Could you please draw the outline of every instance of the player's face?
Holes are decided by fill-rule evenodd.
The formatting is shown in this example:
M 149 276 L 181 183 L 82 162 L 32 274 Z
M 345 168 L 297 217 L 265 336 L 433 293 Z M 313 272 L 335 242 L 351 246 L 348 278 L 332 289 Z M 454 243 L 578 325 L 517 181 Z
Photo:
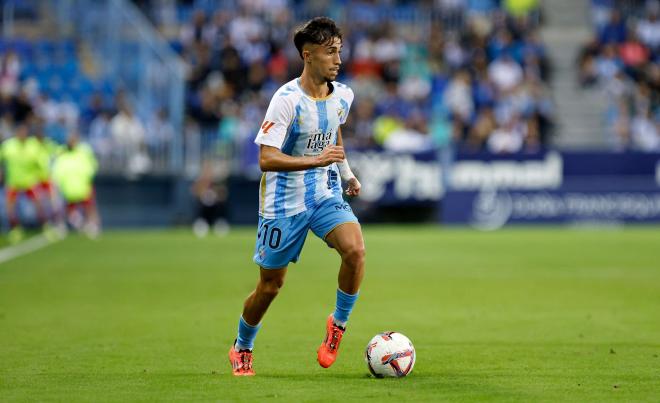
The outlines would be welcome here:
M 27 139 L 29 132 L 27 125 L 23 124 L 19 124 L 21 125 L 17 126 L 15 134 L 16 136 L 19 140 L 23 140 Z
M 333 40 L 330 44 L 314 45 L 310 50 L 310 66 L 316 75 L 323 78 L 327 81 L 331 81 L 335 80 L 338 74 L 341 63 L 341 59 L 340 55 L 342 46 L 342 41 L 338 38 L 333 38 Z
M 68 139 L 67 140 L 67 146 L 71 149 L 75 148 L 78 142 L 78 135 L 74 133 L 74 134 L 69 135 Z

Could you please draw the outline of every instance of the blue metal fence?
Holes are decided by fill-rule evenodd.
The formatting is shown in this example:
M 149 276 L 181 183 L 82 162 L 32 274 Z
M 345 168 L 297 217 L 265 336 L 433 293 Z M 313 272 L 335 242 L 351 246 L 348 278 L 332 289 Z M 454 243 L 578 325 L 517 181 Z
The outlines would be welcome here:
M 154 120 L 159 112 L 167 121 L 171 137 L 166 141 L 143 144 L 143 150 L 150 159 L 150 172 L 178 172 L 183 165 L 183 135 L 184 113 L 185 63 L 169 46 L 135 6 L 127 0 L 53 0 L 52 5 L 60 34 L 74 38 L 90 50 L 101 73 L 114 87 L 115 93 L 120 93 L 132 103 L 135 111 L 145 125 Z M 107 170 L 123 170 L 126 160 L 116 159 L 118 166 L 104 165 Z

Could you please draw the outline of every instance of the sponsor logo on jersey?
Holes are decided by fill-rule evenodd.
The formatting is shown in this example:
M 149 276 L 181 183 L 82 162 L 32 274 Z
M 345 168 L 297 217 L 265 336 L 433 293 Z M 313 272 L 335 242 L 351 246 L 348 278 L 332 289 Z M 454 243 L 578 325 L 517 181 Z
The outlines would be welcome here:
M 324 133 L 319 130 L 311 133 L 306 145 L 305 155 L 315 155 L 321 153 L 331 142 L 333 133 L 331 132 Z
M 267 121 L 268 120 L 264 121 L 261 127 L 261 129 L 264 134 L 268 134 L 268 132 L 275 124 L 275 122 Z

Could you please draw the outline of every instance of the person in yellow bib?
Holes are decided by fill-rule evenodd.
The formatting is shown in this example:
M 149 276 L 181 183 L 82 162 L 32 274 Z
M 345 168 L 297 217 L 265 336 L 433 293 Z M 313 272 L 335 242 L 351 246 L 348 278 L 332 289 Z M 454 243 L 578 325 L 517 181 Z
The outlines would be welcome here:
M 37 170 L 38 150 L 37 141 L 29 135 L 29 127 L 27 123 L 21 122 L 16 127 L 14 136 L 3 142 L 0 148 L 0 157 L 4 166 L 4 177 L 6 196 L 6 209 L 10 228 L 9 235 L 9 243 L 15 243 L 23 239 L 23 231 L 20 225 L 20 221 L 16 206 L 19 195 L 24 195 L 34 204 L 39 222 L 43 227 L 46 223 L 44 208 L 37 194 L 36 187 L 39 181 Z
M 78 134 L 74 133 L 69 136 L 66 147 L 57 155 L 53 167 L 53 179 L 63 197 L 66 204 L 66 212 L 67 220 L 75 230 L 82 230 L 92 237 L 96 237 L 100 230 L 100 221 L 96 206 L 93 182 L 98 166 L 97 161 L 90 146 L 80 141 Z
M 55 156 L 63 148 L 51 139 L 45 136 L 41 127 L 37 127 L 34 133 L 34 137 L 37 150 L 36 173 L 38 178 L 38 182 L 35 189 L 38 197 L 40 198 L 42 204 L 47 211 L 49 218 L 56 224 L 63 224 L 60 213 L 61 205 L 53 186 L 51 176 L 52 166 Z

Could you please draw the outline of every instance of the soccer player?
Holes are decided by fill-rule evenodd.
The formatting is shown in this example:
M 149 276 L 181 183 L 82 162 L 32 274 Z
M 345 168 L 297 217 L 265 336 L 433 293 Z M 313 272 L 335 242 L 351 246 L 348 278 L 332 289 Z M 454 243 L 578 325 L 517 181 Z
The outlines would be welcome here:
M 258 230 L 253 260 L 260 268 L 259 279 L 255 290 L 247 297 L 239 322 L 237 339 L 230 349 L 229 356 L 234 376 L 254 376 L 252 349 L 262 318 L 283 285 L 289 262 L 297 262 L 309 229 L 339 253 L 341 260 L 335 310 L 326 320 L 326 336 L 317 351 L 317 360 L 322 367 L 327 368 L 333 364 L 364 274 L 364 243 L 360 226 L 350 207 L 342 198 L 341 178 L 348 183 L 346 195 L 357 196 L 360 192 L 360 183 L 351 171 L 345 158 L 340 127 L 346 120 L 353 98 L 352 89 L 333 80 L 337 77 L 341 63 L 342 34 L 333 21 L 325 17 L 316 17 L 294 32 L 294 43 L 305 64 L 301 76 L 282 86 L 272 98 L 263 123 L 255 141 L 260 147 L 259 163 L 263 172 L 259 194 L 260 201 Z
M 38 147 L 35 139 L 29 136 L 29 126 L 27 122 L 21 122 L 16 125 L 15 135 L 2 143 L 0 153 L 5 166 L 6 207 L 10 229 L 9 234 L 9 240 L 12 244 L 20 241 L 24 237 L 16 207 L 19 195 L 23 194 L 34 204 L 40 224 L 45 227 L 46 222 L 44 208 L 37 194 L 36 188 L 38 184 L 37 166 L 38 156 Z
M 35 144 L 37 148 L 37 162 L 36 166 L 38 179 L 38 183 L 36 187 L 37 195 L 40 199 L 44 209 L 48 210 L 49 215 L 52 221 L 56 222 L 58 217 L 59 203 L 52 185 L 51 178 L 51 169 L 53 161 L 59 149 L 58 145 L 44 134 L 42 127 L 39 124 L 36 131 L 34 132 Z
M 97 236 L 100 230 L 100 221 L 96 206 L 93 181 L 97 168 L 97 162 L 92 150 L 87 144 L 79 142 L 78 134 L 74 133 L 68 136 L 66 148 L 58 154 L 53 167 L 53 178 L 65 201 L 67 218 L 74 228 L 85 230 L 88 236 L 93 238 Z M 83 216 L 79 211 L 82 207 Z

